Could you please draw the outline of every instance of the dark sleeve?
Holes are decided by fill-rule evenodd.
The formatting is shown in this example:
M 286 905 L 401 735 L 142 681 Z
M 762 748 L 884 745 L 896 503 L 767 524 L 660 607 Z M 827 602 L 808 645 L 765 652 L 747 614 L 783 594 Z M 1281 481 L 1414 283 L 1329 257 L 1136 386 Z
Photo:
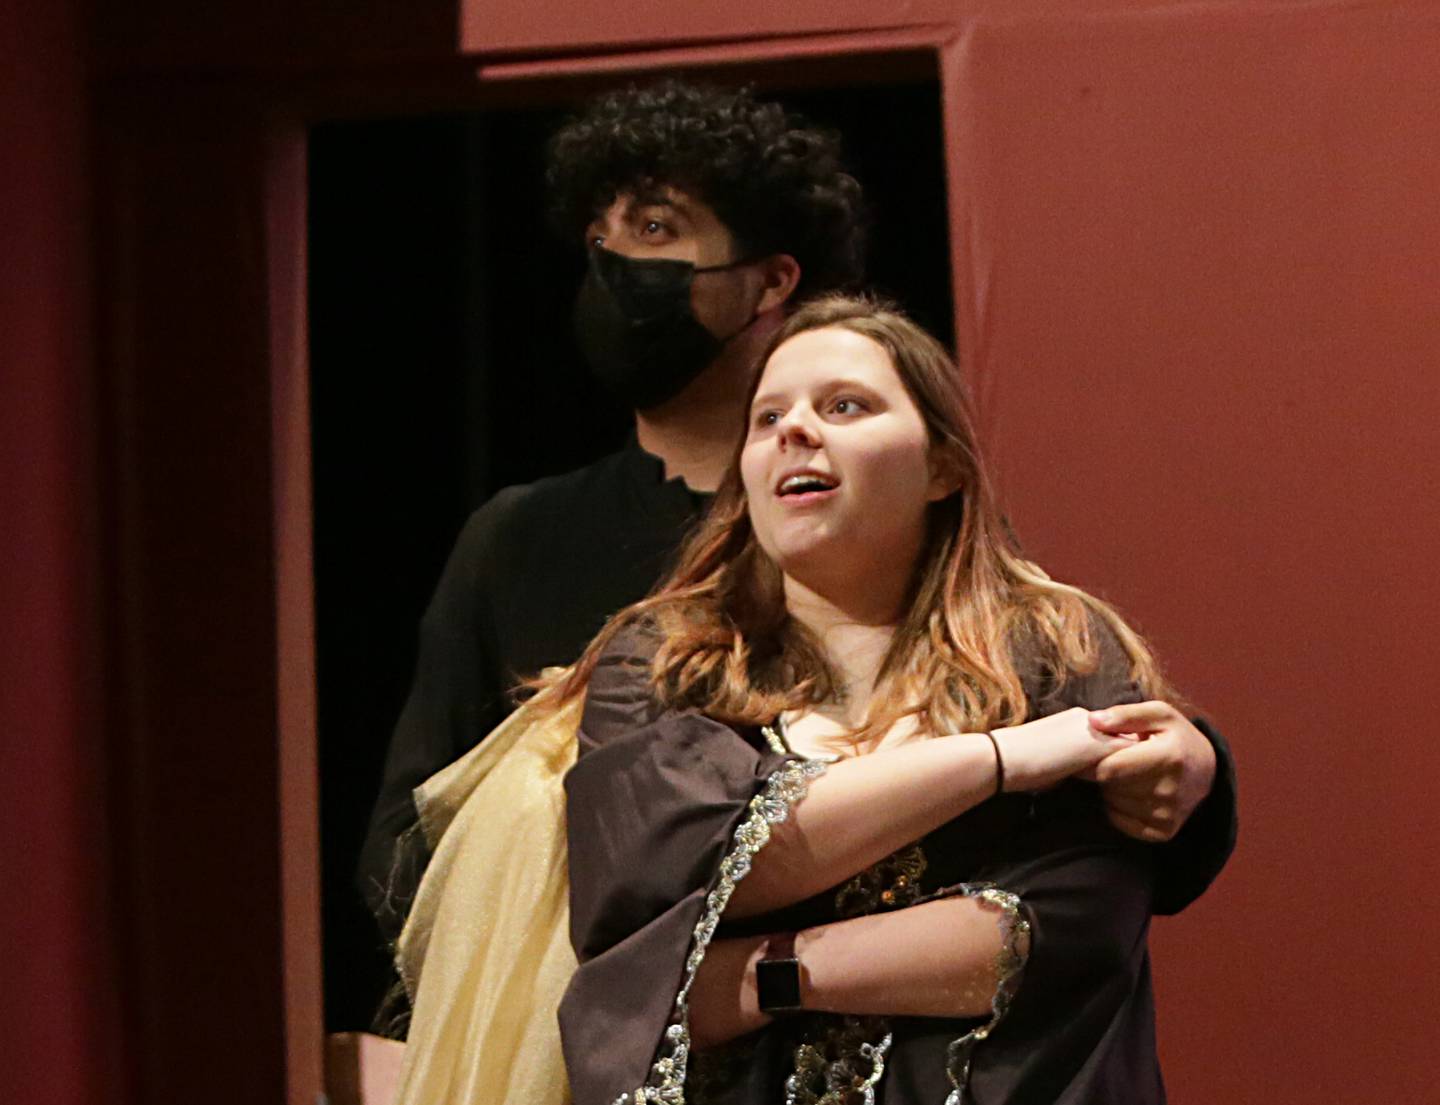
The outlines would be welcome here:
M 1203 719 L 1193 719 L 1200 731 L 1210 740 L 1216 751 L 1216 772 L 1211 791 L 1172 840 L 1156 846 L 1154 913 L 1164 916 L 1178 913 L 1201 895 L 1223 868 L 1235 846 L 1238 829 L 1234 762 L 1225 739 Z M 1145 696 L 1130 677 L 1128 657 L 1112 632 L 1096 618 L 1092 623 L 1100 651 L 1099 663 L 1092 673 L 1072 677 L 1035 717 L 1074 705 L 1095 709 L 1143 701 Z
M 357 874 L 358 885 L 388 942 L 397 939 L 429 858 L 412 798 L 413 789 L 470 749 L 507 714 L 506 677 L 497 661 L 491 604 L 491 581 L 496 575 L 497 558 L 503 553 L 505 530 L 514 494 L 503 491 L 471 516 L 463 528 L 420 625 L 416 666 L 408 698 L 391 737 L 378 796 L 361 853 Z
M 1148 1102 L 1164 1100 L 1155 1056 L 1154 1019 L 1147 941 L 1152 899 L 1154 849 L 1117 832 L 1092 804 L 1088 815 L 1075 783 L 1076 793 L 1061 791 L 1044 800 L 1010 846 L 1011 854 L 986 876 L 1020 897 L 1030 924 L 1030 952 L 1009 1013 L 988 1041 L 976 1047 L 972 1080 L 975 1101 Z
M 632 637 L 622 637 L 601 661 L 591 681 L 580 728 L 578 761 L 566 779 L 572 942 L 580 963 L 560 1006 L 561 1037 L 575 1105 L 608 1105 L 644 1084 L 663 1089 L 667 1078 L 681 1078 L 688 1044 L 681 1012 L 688 986 L 730 892 L 768 836 L 768 829 L 803 793 L 803 784 L 783 785 L 809 769 L 756 746 L 731 727 L 695 713 L 659 710 L 649 699 L 645 651 Z
M 971 1078 L 974 1100 L 1082 1102 L 1164 1100 L 1154 1056 L 1153 1013 L 1146 940 L 1153 903 L 1157 849 L 1122 834 L 1108 822 L 1095 784 L 1073 779 L 1025 799 L 1011 798 L 994 830 L 995 842 L 979 873 L 980 879 L 1016 896 L 1029 925 L 1030 950 L 1013 997 L 993 1034 L 975 1047 Z M 1144 694 L 1131 678 L 1128 656 L 1112 632 L 1097 619 L 1091 624 L 1100 653 L 1094 669 L 1046 686 L 1031 701 L 1030 717 L 1041 717 L 1076 706 L 1092 709 L 1144 701 Z
M 1238 817 L 1235 767 L 1232 754 L 1224 737 L 1203 718 L 1193 718 L 1193 722 L 1212 744 L 1216 755 L 1216 772 L 1210 793 L 1199 804 L 1174 838 L 1159 847 L 1154 913 L 1173 916 L 1203 894 L 1223 868 L 1234 850 L 1238 834 Z
M 1072 672 L 1058 684 L 1035 675 L 1024 681 L 1030 705 L 1028 719 L 1043 717 L 1077 706 L 1094 711 L 1116 705 L 1140 703 L 1146 699 L 1144 693 L 1133 679 L 1128 655 L 1112 630 L 1096 615 L 1091 615 L 1090 629 L 1098 651 L 1097 661 L 1093 669 L 1087 672 Z M 1022 664 L 1022 670 L 1037 670 Z

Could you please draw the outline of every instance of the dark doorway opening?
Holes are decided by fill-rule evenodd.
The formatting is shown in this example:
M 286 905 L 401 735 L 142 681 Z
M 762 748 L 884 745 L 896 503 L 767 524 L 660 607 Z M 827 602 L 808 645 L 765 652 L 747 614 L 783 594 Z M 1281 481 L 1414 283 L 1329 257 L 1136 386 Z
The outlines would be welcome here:
M 390 733 L 409 689 L 418 622 L 456 535 L 468 514 L 501 487 L 576 468 L 618 446 L 629 430 L 629 413 L 609 399 L 586 374 L 570 337 L 569 310 L 584 265 L 579 243 L 559 242 L 545 229 L 542 145 L 567 112 L 554 106 L 428 117 L 324 124 L 313 129 L 310 150 L 310 278 L 316 621 L 326 1023 L 330 1032 L 368 1028 L 392 977 L 388 954 L 354 884 L 354 872 Z M 851 168 L 864 186 L 875 216 L 868 268 L 869 286 L 899 300 L 923 324 L 951 344 L 953 318 L 939 82 L 930 75 L 856 86 L 789 88 L 775 98 L 843 134 Z

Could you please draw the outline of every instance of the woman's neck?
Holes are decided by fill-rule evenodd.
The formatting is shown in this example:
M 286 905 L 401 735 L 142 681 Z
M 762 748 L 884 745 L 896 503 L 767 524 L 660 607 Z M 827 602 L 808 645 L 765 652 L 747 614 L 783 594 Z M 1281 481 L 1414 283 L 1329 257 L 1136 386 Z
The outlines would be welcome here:
M 896 629 L 898 602 L 882 594 L 855 595 L 852 601 L 841 603 L 787 576 L 783 582 L 788 612 L 815 635 L 841 684 L 842 697 L 828 713 L 852 729 L 864 724 L 880 672 Z

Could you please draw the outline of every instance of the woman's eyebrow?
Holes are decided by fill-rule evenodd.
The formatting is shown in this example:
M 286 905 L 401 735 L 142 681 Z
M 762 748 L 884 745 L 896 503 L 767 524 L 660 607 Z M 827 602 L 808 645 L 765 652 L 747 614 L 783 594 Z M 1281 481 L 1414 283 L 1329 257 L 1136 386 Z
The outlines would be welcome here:
M 851 389 L 863 391 L 869 394 L 876 394 L 875 386 L 853 377 L 837 377 L 826 382 L 821 390 L 828 391 Z
M 752 401 L 750 407 L 752 412 L 763 406 L 776 403 L 780 401 L 782 397 L 779 393 L 773 392 L 767 392 L 756 396 Z

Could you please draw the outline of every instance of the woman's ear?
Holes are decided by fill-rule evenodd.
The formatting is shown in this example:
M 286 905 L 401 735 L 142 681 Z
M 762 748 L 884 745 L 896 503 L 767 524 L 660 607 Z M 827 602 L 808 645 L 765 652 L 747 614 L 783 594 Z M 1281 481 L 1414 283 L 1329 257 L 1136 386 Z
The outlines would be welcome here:
M 930 482 L 926 501 L 937 502 L 947 498 L 963 488 L 963 471 L 955 449 L 951 447 L 932 447 L 929 454 Z
M 762 314 L 785 304 L 793 294 L 800 280 L 801 270 L 799 263 L 794 257 L 782 253 L 772 255 L 764 259 L 760 269 L 762 277 L 762 293 L 756 307 L 756 314 Z

